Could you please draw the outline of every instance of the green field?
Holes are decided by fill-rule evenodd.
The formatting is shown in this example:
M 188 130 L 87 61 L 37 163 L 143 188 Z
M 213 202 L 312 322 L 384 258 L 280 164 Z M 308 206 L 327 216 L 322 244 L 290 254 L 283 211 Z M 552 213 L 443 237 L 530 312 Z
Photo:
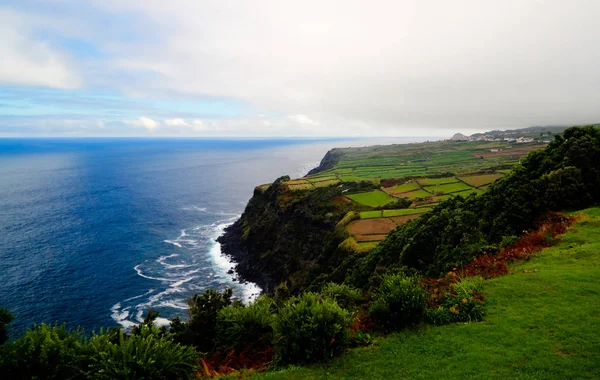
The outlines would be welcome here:
M 489 184 L 503 177 L 503 175 L 501 174 L 485 174 L 487 175 L 470 176 L 464 177 L 460 177 L 459 179 L 464 182 L 465 182 L 472 186 L 477 187 Z
M 378 190 L 367 192 L 348 195 L 346 197 L 357 203 L 371 207 L 379 207 L 396 201 L 396 198 L 393 197 L 382 191 Z
M 444 184 L 455 183 L 459 181 L 454 177 L 448 177 L 446 178 L 430 178 L 418 179 L 419 184 L 423 186 L 441 185 Z
M 431 186 L 426 187 L 426 191 L 427 190 L 435 194 L 449 194 L 463 191 L 472 189 L 472 187 L 464 183 L 460 182 L 455 183 L 445 184 L 441 185 Z
M 388 217 L 399 216 L 410 215 L 421 214 L 431 210 L 431 208 L 423 208 L 415 209 L 410 208 L 410 209 L 387 210 L 383 210 L 383 217 Z M 362 214 L 361 217 L 362 219 Z
M 376 211 L 368 211 L 360 212 L 360 219 L 368 219 L 379 218 L 383 216 L 383 212 L 382 210 L 378 210 Z
M 424 190 L 419 189 L 419 190 L 414 191 L 402 194 L 400 196 L 405 197 L 411 199 L 421 198 L 425 198 L 433 196 L 433 194 Z
M 586 217 L 560 238 L 560 244 L 543 251 L 526 262 L 513 266 L 511 275 L 485 281 L 486 314 L 482 322 L 467 324 L 454 324 L 440 327 L 424 326 L 416 330 L 400 332 L 381 339 L 375 346 L 352 349 L 345 355 L 327 364 L 291 368 L 276 372 L 264 373 L 257 376 L 269 379 L 322 379 L 329 378 L 364 379 L 600 379 L 600 281 L 600 207 L 584 210 Z
M 312 177 L 308 177 L 307 180 L 312 183 L 324 181 L 338 180 L 337 176 L 335 176 L 331 175 L 333 176 L 328 176 Z
M 411 183 L 407 183 L 399 185 L 394 186 L 389 188 L 386 188 L 386 190 L 392 193 L 403 193 L 415 190 L 420 189 L 420 188 L 419 184 L 412 182 Z
M 357 242 L 358 246 L 364 249 L 372 249 L 376 247 L 379 243 L 378 241 L 373 241 L 369 242 Z

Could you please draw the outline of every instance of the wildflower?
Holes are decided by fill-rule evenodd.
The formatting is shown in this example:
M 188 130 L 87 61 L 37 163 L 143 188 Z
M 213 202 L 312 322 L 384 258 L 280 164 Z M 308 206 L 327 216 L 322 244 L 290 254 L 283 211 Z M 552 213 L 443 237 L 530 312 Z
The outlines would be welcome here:
M 468 302 L 467 299 L 463 298 L 462 301 L 463 304 L 466 304 Z

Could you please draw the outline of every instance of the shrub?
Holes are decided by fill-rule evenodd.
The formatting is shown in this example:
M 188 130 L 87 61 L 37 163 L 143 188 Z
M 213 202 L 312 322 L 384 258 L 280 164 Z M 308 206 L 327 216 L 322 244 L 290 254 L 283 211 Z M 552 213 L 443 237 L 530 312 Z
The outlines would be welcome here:
M 45 379 L 70 379 L 82 377 L 80 369 L 82 358 L 82 348 L 85 342 L 81 330 L 69 330 L 63 325 L 51 325 L 41 324 L 26 331 L 24 336 L 3 347 L 0 356 L 0 373 L 4 379 L 30 379 L 34 378 Z
M 483 277 L 471 277 L 462 280 L 461 282 L 451 285 L 450 292 L 444 295 L 443 300 L 443 307 L 449 310 L 452 316 L 452 322 L 470 322 L 479 321 L 483 318 L 484 310 L 484 302 L 481 293 L 483 286 Z
M 7 326 L 11 323 L 14 318 L 14 317 L 7 308 L 0 307 L 0 346 L 8 340 Z
M 88 378 L 95 379 L 190 379 L 195 378 L 195 372 L 199 357 L 193 348 L 184 346 L 174 342 L 170 334 L 165 334 L 157 328 L 141 325 L 137 335 L 127 336 L 121 331 L 116 341 L 108 334 L 101 331 L 99 335 L 94 335 L 89 342 L 90 362 L 85 374 Z
M 188 300 L 190 320 L 186 323 L 182 322 L 179 318 L 175 319 L 171 325 L 171 330 L 177 342 L 184 344 L 196 346 L 198 350 L 205 352 L 210 350 L 214 347 L 216 335 L 216 320 L 219 311 L 225 307 L 231 305 L 232 289 L 228 288 L 222 293 L 211 289 L 207 290 L 201 295 L 195 295 Z
M 370 313 L 384 329 L 391 330 L 402 328 L 418 323 L 422 316 L 426 306 L 426 294 L 417 277 L 408 277 L 402 274 L 384 275 L 379 286 L 374 292 L 373 301 L 370 308 Z
M 453 322 L 453 316 L 449 309 L 441 306 L 435 308 L 426 310 L 426 318 L 429 323 L 437 325 L 441 325 L 448 324 Z
M 331 282 L 323 286 L 321 290 L 321 294 L 336 301 L 341 307 L 349 310 L 353 311 L 359 303 L 361 303 L 364 299 L 360 291 L 355 288 L 345 284 L 339 284 Z
M 350 313 L 339 306 L 336 301 L 326 298 L 314 293 L 304 293 L 301 297 L 290 299 L 280 310 L 275 323 L 276 349 L 282 360 L 288 363 L 294 363 L 312 361 L 321 361 L 329 359 L 344 352 L 348 344 L 349 336 L 347 329 L 351 323 Z
M 273 302 L 270 298 L 263 296 L 246 306 L 238 307 L 231 306 L 221 309 L 218 314 L 216 322 L 217 340 L 218 347 L 232 349 L 239 349 L 258 341 L 268 342 L 272 341 L 273 331 L 272 325 L 274 318 L 272 311 Z

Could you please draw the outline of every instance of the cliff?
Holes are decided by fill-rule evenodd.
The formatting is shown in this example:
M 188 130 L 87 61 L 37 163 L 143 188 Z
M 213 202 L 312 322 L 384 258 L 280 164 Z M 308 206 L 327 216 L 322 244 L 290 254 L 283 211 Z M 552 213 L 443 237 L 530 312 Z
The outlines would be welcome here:
M 236 270 L 242 279 L 256 283 L 267 292 L 272 292 L 282 281 L 286 281 L 289 288 L 293 291 L 304 289 L 337 260 L 334 254 L 339 243 L 346 238 L 343 232 L 335 229 L 336 225 L 348 211 L 350 206 L 340 195 L 344 188 L 334 186 L 321 188 L 308 192 L 292 192 L 283 183 L 290 177 L 281 177 L 266 189 L 256 188 L 253 195 L 240 219 L 230 226 L 218 240 L 221 244 L 223 252 L 233 258 L 237 263 Z

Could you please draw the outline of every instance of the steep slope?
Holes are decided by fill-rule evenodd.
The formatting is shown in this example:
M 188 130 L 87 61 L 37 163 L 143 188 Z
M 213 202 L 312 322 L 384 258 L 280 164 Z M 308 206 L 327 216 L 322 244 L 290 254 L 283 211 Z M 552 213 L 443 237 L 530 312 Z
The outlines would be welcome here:
M 263 374 L 259 377 L 271 379 L 306 379 L 335 378 L 360 379 L 435 378 L 454 379 L 477 378 L 502 379 L 512 378 L 533 379 L 596 379 L 600 377 L 600 334 L 597 328 L 600 324 L 600 238 L 600 208 L 591 208 L 579 213 L 583 218 L 561 238 L 559 244 L 543 251 L 529 261 L 512 267 L 512 274 L 486 281 L 485 290 L 487 312 L 483 322 L 435 327 L 426 326 L 419 330 L 397 333 L 383 340 L 375 347 L 354 349 L 344 356 L 326 365 L 307 368 L 294 368 L 282 371 Z

